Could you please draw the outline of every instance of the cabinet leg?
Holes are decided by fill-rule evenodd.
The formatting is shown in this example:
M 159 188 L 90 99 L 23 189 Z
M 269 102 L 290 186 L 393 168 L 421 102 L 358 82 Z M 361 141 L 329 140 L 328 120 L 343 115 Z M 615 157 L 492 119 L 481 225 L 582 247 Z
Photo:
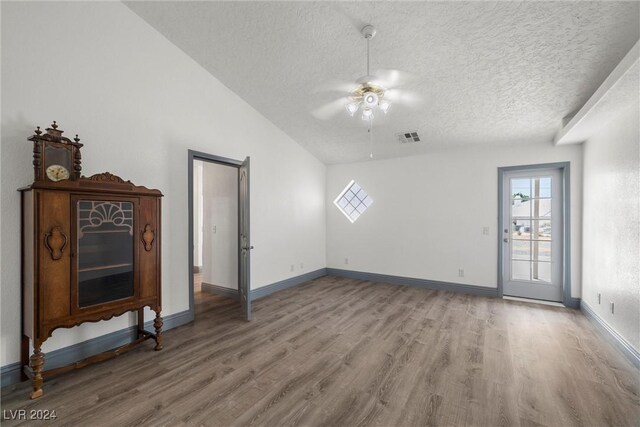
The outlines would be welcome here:
M 30 358 L 30 366 L 33 372 L 32 384 L 33 390 L 31 394 L 31 399 L 35 399 L 41 397 L 43 394 L 43 380 L 42 373 L 43 367 L 45 362 L 44 355 L 41 351 L 41 346 L 34 347 L 34 351 Z
M 163 349 L 162 340 L 162 332 L 163 320 L 161 316 L 160 315 L 160 310 L 156 311 L 156 316 L 154 320 L 155 336 L 156 345 L 154 349 L 154 350 L 158 351 Z

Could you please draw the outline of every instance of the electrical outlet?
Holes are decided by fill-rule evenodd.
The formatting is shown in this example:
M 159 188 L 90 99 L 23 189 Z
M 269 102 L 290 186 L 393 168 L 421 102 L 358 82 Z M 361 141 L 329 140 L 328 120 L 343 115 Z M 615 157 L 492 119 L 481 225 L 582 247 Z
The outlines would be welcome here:
M 217 226 L 214 225 L 212 228 L 212 231 L 215 235 L 217 232 Z
M 482 229 L 482 234 L 485 235 L 490 235 L 490 227 L 486 226 L 483 226 Z
M 348 258 L 344 258 L 344 264 L 349 264 L 349 259 Z
M 610 301 L 610 308 L 611 314 L 614 314 L 614 302 L 612 301 Z
M 460 277 L 464 277 L 464 269 L 458 269 L 458 276 Z
M 292 263 L 290 266 L 290 271 L 293 272 L 294 270 L 294 266 Z
M 598 292 L 597 297 L 598 304 L 601 304 L 601 293 L 599 293 Z

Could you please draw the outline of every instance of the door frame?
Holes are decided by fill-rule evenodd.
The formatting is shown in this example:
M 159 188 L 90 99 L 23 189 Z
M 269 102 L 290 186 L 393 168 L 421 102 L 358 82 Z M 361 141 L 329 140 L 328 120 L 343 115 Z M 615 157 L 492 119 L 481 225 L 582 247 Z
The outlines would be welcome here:
M 242 161 L 201 152 L 189 149 L 188 152 L 188 240 L 189 254 L 188 258 L 189 286 L 189 310 L 191 321 L 195 319 L 194 282 L 194 211 L 194 199 L 193 195 L 194 181 L 193 176 L 194 162 L 196 160 L 219 164 L 225 166 L 234 167 L 237 171 L 243 163 Z M 240 225 L 238 222 L 237 238 L 238 236 L 238 245 L 240 245 Z M 240 271 L 238 271 L 238 293 L 240 285 Z M 238 263 L 238 269 L 240 269 L 240 263 Z M 238 191 L 238 199 L 240 196 Z
M 570 162 L 557 162 L 551 163 L 498 167 L 498 224 L 496 230 L 501 231 L 504 219 L 503 210 L 503 186 L 504 174 L 507 172 L 515 172 L 534 171 L 542 169 L 557 169 L 561 170 L 563 195 L 562 205 L 563 209 L 563 233 L 562 237 L 563 241 L 563 273 L 562 302 L 566 307 L 575 308 L 579 308 L 579 300 L 571 297 L 571 218 L 570 201 L 571 203 L 570 182 Z M 502 232 L 497 232 L 498 250 L 498 297 L 503 298 L 503 264 L 504 246 Z

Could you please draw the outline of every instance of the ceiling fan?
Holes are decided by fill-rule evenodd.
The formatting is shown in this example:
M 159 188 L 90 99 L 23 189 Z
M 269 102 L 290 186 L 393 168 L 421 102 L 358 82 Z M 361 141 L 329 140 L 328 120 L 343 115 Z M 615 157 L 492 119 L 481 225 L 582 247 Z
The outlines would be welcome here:
M 359 112 L 363 120 L 370 122 L 378 112 L 386 114 L 393 103 L 405 103 L 417 100 L 417 96 L 411 92 L 403 91 L 396 89 L 412 78 L 410 74 L 396 70 L 380 70 L 373 76 L 370 71 L 370 42 L 377 32 L 376 28 L 371 25 L 366 25 L 361 32 L 367 43 L 366 60 L 366 75 L 357 79 L 355 83 L 338 83 L 321 87 L 316 91 L 337 90 L 347 92 L 347 94 L 312 111 L 312 115 L 321 120 L 328 120 L 344 109 L 353 117 Z

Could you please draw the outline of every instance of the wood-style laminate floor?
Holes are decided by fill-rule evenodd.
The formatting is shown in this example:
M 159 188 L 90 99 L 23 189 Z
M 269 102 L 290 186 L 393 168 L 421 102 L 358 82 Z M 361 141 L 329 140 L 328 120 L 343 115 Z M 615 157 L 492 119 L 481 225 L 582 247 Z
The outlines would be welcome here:
M 331 277 L 325 277 L 255 301 L 253 322 L 242 322 L 237 302 L 203 293 L 197 305 L 196 323 L 167 331 L 164 351 L 154 353 L 151 342 L 118 358 L 46 381 L 44 397 L 34 401 L 28 400 L 28 382 L 2 389 L 2 410 L 37 409 L 57 410 L 54 425 L 106 426 L 145 425 L 377 426 L 450 425 L 506 426 L 639 425 L 640 417 L 638 371 L 606 342 L 579 311 L 525 303 Z M 21 423 L 5 420 L 6 427 Z

